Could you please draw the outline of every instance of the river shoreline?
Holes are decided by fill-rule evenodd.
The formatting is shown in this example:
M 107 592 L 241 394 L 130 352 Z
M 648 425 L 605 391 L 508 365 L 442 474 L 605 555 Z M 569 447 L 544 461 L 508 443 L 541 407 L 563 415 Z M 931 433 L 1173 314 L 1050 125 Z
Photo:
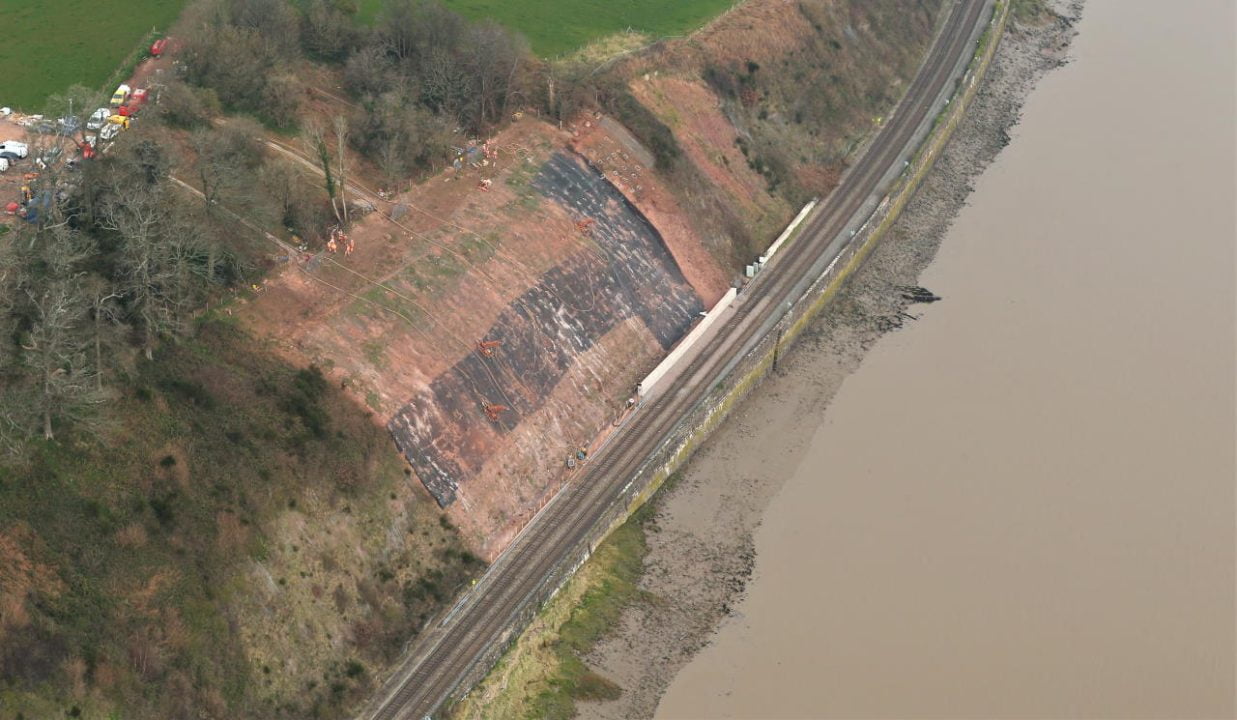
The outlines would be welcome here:
M 674 485 L 664 488 L 645 527 L 649 550 L 640 584 L 646 598 L 627 608 L 617 628 L 585 659 L 589 666 L 624 689 L 618 700 L 578 704 L 579 716 L 587 718 L 651 717 L 674 675 L 705 645 L 741 597 L 755 563 L 754 534 L 769 503 L 801 459 L 830 399 L 878 338 L 914 319 L 914 308 L 901 288 L 916 287 L 920 273 L 930 264 L 954 216 L 965 203 L 973 182 L 1008 142 L 1008 129 L 1017 123 L 1022 102 L 1040 76 L 1064 62 L 1082 2 L 1057 2 L 1053 18 L 1034 26 L 1011 23 L 975 101 L 932 170 L 895 225 L 827 311 L 804 334 L 766 381 L 732 413 L 725 425 L 699 451 Z M 743 454 L 742 447 L 761 447 L 763 452 Z

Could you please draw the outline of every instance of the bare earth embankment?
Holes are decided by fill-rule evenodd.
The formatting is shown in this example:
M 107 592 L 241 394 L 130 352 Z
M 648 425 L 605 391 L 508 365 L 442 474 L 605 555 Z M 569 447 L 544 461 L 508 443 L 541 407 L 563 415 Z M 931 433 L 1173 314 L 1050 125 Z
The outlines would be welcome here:
M 858 367 L 868 349 L 884 333 L 901 325 L 910 309 L 898 286 L 912 286 L 933 258 L 948 227 L 970 192 L 972 180 L 994 159 L 1008 140 L 1007 130 L 1017 122 L 1023 100 L 1041 75 L 1063 63 L 1082 2 L 1057 3 L 1057 15 L 1038 25 L 1011 23 L 981 90 L 936 166 L 890 233 L 828 311 L 756 393 L 750 396 L 692 461 L 676 484 L 666 487 L 645 527 L 649 548 L 640 585 L 645 597 L 627 608 L 617 628 L 585 659 L 590 668 L 624 688 L 618 700 L 578 704 L 581 718 L 650 718 L 674 675 L 705 644 L 743 592 L 755 559 L 753 535 L 769 502 L 798 463 L 829 402 L 847 375 Z

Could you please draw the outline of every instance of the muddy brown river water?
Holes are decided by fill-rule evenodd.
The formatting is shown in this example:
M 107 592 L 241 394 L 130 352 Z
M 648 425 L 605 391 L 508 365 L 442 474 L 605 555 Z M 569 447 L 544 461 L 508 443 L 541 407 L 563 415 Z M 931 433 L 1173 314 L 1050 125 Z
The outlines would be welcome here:
M 923 318 L 880 340 L 833 398 L 798 465 L 769 504 L 755 537 L 756 569 L 745 596 L 711 642 L 676 676 L 657 711 L 657 718 L 915 718 L 1234 717 L 1235 305 L 1234 8 L 1223 0 L 1087 0 L 1068 65 L 1047 75 L 1029 97 L 1011 143 L 982 176 L 921 283 L 946 299 L 914 310 Z

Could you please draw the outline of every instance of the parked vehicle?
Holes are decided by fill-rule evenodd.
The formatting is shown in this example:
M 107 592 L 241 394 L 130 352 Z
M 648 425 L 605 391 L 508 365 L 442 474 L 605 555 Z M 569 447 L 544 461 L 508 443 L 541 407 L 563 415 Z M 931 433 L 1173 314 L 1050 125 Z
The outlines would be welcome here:
M 28 156 L 29 149 L 27 144 L 22 142 L 9 140 L 0 144 L 0 153 L 8 152 L 13 153 L 20 158 L 24 158 Z
M 131 120 L 126 116 L 116 114 L 110 116 L 108 119 L 108 123 L 114 125 L 119 126 L 123 129 L 128 129 Z
M 131 92 L 131 88 L 126 84 L 120 84 L 111 99 L 110 104 L 111 108 L 118 108 L 127 100 Z
M 10 152 L 0 152 L 0 158 L 8 160 L 10 164 L 15 164 L 20 158 L 16 153 Z
M 165 50 L 169 38 L 159 38 L 153 42 L 150 48 L 150 52 L 151 56 L 157 58 L 161 56 Z
M 141 88 L 133 91 L 127 102 L 119 108 L 118 114 L 127 117 L 136 114 L 140 108 L 144 105 L 148 97 L 148 90 Z
M 119 133 L 121 129 L 119 125 L 108 123 L 101 128 L 98 133 L 98 138 L 103 141 L 109 141 L 115 138 Z
M 0 173 L 6 172 L 10 166 L 9 160 L 2 157 L 0 157 Z
M 99 108 L 90 116 L 86 124 L 86 130 L 97 131 L 106 123 L 111 114 L 110 108 Z

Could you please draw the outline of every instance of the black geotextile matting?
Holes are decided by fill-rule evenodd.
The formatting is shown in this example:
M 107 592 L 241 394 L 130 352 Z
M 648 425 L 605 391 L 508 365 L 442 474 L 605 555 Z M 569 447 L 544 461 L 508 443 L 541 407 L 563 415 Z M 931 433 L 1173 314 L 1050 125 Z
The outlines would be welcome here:
M 511 302 L 483 337 L 503 342 L 488 358 L 474 351 L 431 382 L 430 388 L 415 395 L 387 424 L 399 448 L 435 499 L 444 507 L 454 502 L 457 488 L 490 460 L 502 434 L 512 430 L 522 418 L 538 411 L 574 362 L 620 322 L 638 316 L 665 351 L 688 330 L 694 317 L 704 309 L 700 299 L 683 276 L 656 230 L 608 181 L 576 156 L 558 151 L 540 170 L 532 184 L 542 195 L 568 209 L 577 220 L 592 218 L 592 249 L 580 249 L 542 275 L 536 284 Z M 507 407 L 493 423 L 483 411 L 484 402 Z M 545 458 L 545 462 L 559 464 L 561 458 Z

